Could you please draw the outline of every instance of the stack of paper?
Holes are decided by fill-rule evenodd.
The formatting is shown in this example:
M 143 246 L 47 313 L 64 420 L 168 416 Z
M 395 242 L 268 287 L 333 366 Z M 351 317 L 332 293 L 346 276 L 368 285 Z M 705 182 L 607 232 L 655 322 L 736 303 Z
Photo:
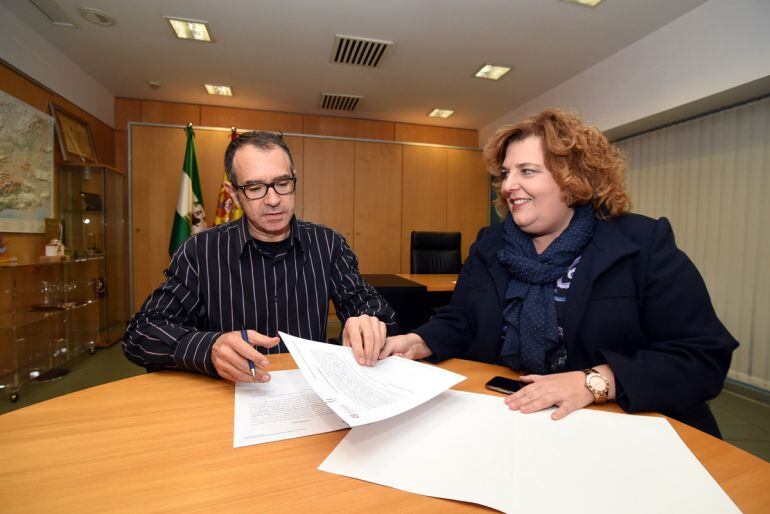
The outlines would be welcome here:
M 389 420 L 353 429 L 321 465 L 319 469 L 420 494 L 477 503 L 507 512 L 546 512 L 713 513 L 740 512 L 734 504 L 692 454 L 665 419 L 580 410 L 559 421 L 550 420 L 551 410 L 526 415 L 508 410 L 499 397 L 455 391 L 447 391 L 421 407 Z
M 355 361 L 351 348 L 310 341 L 279 333 L 300 369 L 273 373 L 269 383 L 238 383 L 235 390 L 234 447 L 243 446 L 311 435 L 370 423 L 401 414 L 433 398 L 466 378 L 461 375 L 440 368 L 393 356 L 379 362 L 373 367 L 362 367 Z

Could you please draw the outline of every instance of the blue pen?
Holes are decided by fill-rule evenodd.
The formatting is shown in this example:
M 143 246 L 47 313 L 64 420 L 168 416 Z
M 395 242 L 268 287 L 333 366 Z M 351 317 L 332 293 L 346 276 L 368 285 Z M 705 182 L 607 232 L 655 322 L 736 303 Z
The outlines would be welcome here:
M 247 359 L 251 373 L 254 379 L 256 380 L 255 364 L 254 363 L 251 359 Z M 242 339 L 248 344 L 251 346 L 250 342 L 249 341 L 247 331 L 245 325 L 241 330 Z

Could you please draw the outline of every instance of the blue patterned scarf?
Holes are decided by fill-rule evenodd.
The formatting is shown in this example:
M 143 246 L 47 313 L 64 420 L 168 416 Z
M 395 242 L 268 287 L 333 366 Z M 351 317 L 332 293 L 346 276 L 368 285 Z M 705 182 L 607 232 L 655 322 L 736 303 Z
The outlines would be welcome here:
M 504 248 L 498 252 L 498 261 L 509 271 L 510 279 L 505 295 L 506 305 L 503 311 L 503 316 L 507 329 L 501 356 L 513 367 L 540 374 L 546 372 L 545 361 L 546 353 L 559 344 L 556 310 L 553 291 L 555 281 L 562 276 L 569 265 L 583 250 L 593 236 L 595 220 L 595 212 L 591 204 L 576 207 L 569 225 L 547 248 L 543 253 L 538 255 L 531 237 L 518 228 L 509 213 L 504 221 Z

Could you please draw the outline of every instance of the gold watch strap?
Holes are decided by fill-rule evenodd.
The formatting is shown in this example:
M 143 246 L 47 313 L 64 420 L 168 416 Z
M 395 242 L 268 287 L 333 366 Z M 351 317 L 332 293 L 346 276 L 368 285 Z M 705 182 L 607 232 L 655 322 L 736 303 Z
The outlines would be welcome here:
M 582 370 L 586 374 L 585 386 L 594 397 L 594 403 L 600 404 L 608 401 L 609 389 L 609 380 L 603 375 L 593 368 L 592 368 Z M 588 377 L 595 374 L 605 382 L 606 388 L 603 393 L 596 390 L 591 386 Z

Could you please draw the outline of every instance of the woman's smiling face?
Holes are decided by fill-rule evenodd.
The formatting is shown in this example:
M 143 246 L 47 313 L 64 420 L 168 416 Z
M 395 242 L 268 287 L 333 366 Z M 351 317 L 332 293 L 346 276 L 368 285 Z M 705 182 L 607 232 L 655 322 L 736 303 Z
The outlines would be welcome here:
M 538 253 L 542 251 L 567 228 L 574 212 L 563 200 L 561 189 L 554 179 L 551 172 L 545 165 L 541 137 L 531 136 L 524 139 L 511 142 L 506 149 L 506 154 L 501 171 L 503 181 L 501 190 L 516 225 L 524 232 L 532 236 Z

